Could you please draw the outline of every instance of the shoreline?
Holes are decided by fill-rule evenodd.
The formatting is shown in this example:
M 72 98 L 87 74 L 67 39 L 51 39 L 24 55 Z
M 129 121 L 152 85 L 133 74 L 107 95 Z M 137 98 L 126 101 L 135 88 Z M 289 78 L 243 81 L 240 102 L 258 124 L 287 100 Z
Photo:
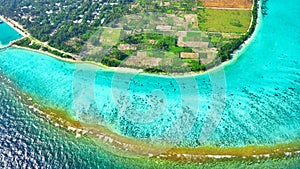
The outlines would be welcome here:
M 297 142 L 295 147 L 294 143 L 274 145 L 270 149 L 266 148 L 267 146 L 252 146 L 239 148 L 231 147 L 227 148 L 213 147 L 206 146 L 195 148 L 172 148 L 164 153 L 158 155 L 137 149 L 136 150 L 136 146 L 130 147 L 129 145 L 129 150 L 136 151 L 140 150 L 144 158 L 145 157 L 156 159 L 164 159 L 172 161 L 186 161 L 199 160 L 209 161 L 209 159 L 223 160 L 236 159 L 236 160 L 243 159 L 252 159 L 254 160 L 262 158 L 276 158 L 279 156 L 283 158 L 291 156 L 300 154 L 299 147 L 299 142 Z M 130 140 L 131 139 L 118 134 L 115 138 L 111 136 L 115 136 L 112 131 L 109 131 L 103 128 L 103 133 L 99 134 L 95 136 L 93 130 L 93 129 L 100 130 L 97 126 L 94 126 L 76 121 L 66 114 L 68 113 L 61 110 L 57 110 L 45 107 L 35 107 L 38 102 L 30 101 L 34 105 L 27 107 L 33 110 L 36 114 L 40 113 L 43 118 L 48 119 L 54 126 L 61 127 L 65 130 L 74 133 L 78 137 L 84 136 L 85 137 L 92 137 L 100 141 L 106 145 L 109 144 L 118 144 L 128 140 L 133 142 L 130 144 L 135 144 L 136 141 L 138 145 L 139 144 L 144 145 L 136 140 Z M 128 144 L 120 151 L 124 151 L 128 152 Z M 33 99 L 26 98 L 24 95 L 23 99 L 28 101 Z M 53 55 L 58 59 L 62 60 L 63 58 Z M 44 51 L 35 50 L 38 52 L 43 53 Z M 265 153 L 265 148 L 269 151 Z M 145 148 L 148 150 L 151 148 L 147 147 Z M 158 150 L 152 150 L 156 152 Z M 294 148 L 295 150 L 290 150 Z M 218 68 L 219 66 L 215 67 Z
M 97 66 L 105 71 L 112 71 L 118 73 L 140 73 L 144 75 L 152 76 L 169 77 L 183 78 L 187 77 L 202 76 L 200 75 L 210 74 L 210 73 L 219 69 L 223 69 L 224 67 L 225 66 L 234 63 L 236 60 L 243 52 L 251 42 L 258 29 L 258 25 L 260 24 L 260 20 L 261 4 L 261 0 L 258 0 L 257 4 L 259 4 L 257 8 L 257 14 L 258 16 L 255 25 L 255 29 L 254 31 L 240 47 L 231 54 L 233 56 L 231 59 L 214 66 L 205 71 L 192 72 L 176 73 L 152 73 L 146 72 L 142 69 L 138 69 L 126 67 L 110 67 L 94 61 L 84 61 L 80 60 L 78 55 L 72 54 L 70 55 L 74 58 L 73 59 L 63 58 L 46 51 L 33 49 L 31 48 L 14 45 L 12 41 L 8 47 L 12 47 L 41 53 L 57 59 L 63 61 L 71 63 L 88 64 L 96 65 Z M 30 35 L 27 31 L 23 30 L 22 30 L 23 28 L 20 24 L 16 22 L 11 19 L 7 19 L 4 17 L 0 15 L 0 18 L 5 22 L 15 29 L 20 33 L 25 34 L 22 39 L 26 37 L 30 37 Z M 70 54 L 54 48 L 49 46 L 52 50 L 56 50 L 65 54 Z M 250 24 L 247 33 L 250 29 L 253 23 L 253 17 L 252 15 Z M 252 12 L 255 5 L 256 4 L 254 4 L 256 0 L 253 0 Z M 15 25 L 19 26 L 16 28 Z M 39 41 L 42 45 L 43 43 Z M 21 27 L 21 30 L 19 27 Z
M 26 50 L 29 51 L 36 52 L 42 54 L 47 55 L 55 59 L 56 59 L 66 62 L 72 63 L 76 63 L 76 61 L 71 59 L 63 58 L 58 56 L 46 51 L 34 49 L 26 47 L 20 46 L 13 44 L 12 43 L 11 48 L 20 49 Z
M 108 67 L 100 63 L 95 62 L 91 61 L 86 61 L 76 60 L 65 58 L 60 57 L 49 52 L 41 50 L 34 49 L 26 47 L 24 47 L 16 45 L 11 45 L 11 48 L 20 49 L 21 49 L 25 50 L 39 53 L 50 56 L 51 57 L 58 60 L 70 63 L 77 64 L 89 64 L 94 65 L 103 69 L 106 71 L 113 71 L 127 73 L 142 73 L 143 70 L 141 69 L 135 69 L 123 67 Z
M 261 24 L 262 19 L 261 10 L 261 0 L 258 0 L 257 3 L 257 5 L 260 5 L 257 8 L 257 17 L 255 25 L 255 29 L 253 33 L 247 38 L 239 48 L 239 49 L 236 50 L 230 55 L 233 56 L 231 59 L 221 63 L 221 64 L 210 69 L 204 72 L 203 74 L 208 74 L 220 68 L 222 68 L 225 66 L 234 64 L 237 60 L 241 58 L 240 56 L 245 52 L 253 40 L 256 36 Z M 254 3 L 253 5 L 253 9 L 255 7 Z M 249 28 L 249 30 L 251 26 L 250 24 Z M 254 21 L 252 18 L 252 22 Z M 254 2 L 256 1 L 254 0 L 253 0 Z
M 30 36 L 29 32 L 25 31 L 25 30 L 22 25 L 15 21 L 9 18 L 3 17 L 5 16 L 0 15 L 0 19 L 11 27 L 15 30 L 24 37 L 28 37 Z
M 3 45 L 0 41 L 0 50 L 3 49 L 7 48 L 13 45 L 13 43 L 17 42 L 18 41 L 24 39 L 22 38 L 28 37 L 28 33 L 24 31 L 22 26 L 16 22 L 10 19 L 5 18 L 4 16 L 0 15 L 0 20 L 2 20 L 4 24 L 6 24 L 11 28 L 17 32 L 18 34 L 22 36 L 18 39 L 13 40 L 8 43 L 9 44 Z
M 257 8 L 257 20 L 255 21 L 256 22 L 255 26 L 255 30 L 254 31 L 246 41 L 241 45 L 239 50 L 234 51 L 232 54 L 233 56 L 237 56 L 240 55 L 245 52 L 249 45 L 252 41 L 255 36 L 256 38 L 256 36 L 261 25 L 262 20 L 261 5 L 261 0 L 258 0 L 257 5 L 260 5 Z M 233 57 L 232 60 L 237 58 L 239 57 Z M 253 18 L 251 22 L 254 22 L 254 21 Z M 254 2 L 256 1 L 254 0 L 253 0 Z M 250 27 L 249 28 L 250 30 Z

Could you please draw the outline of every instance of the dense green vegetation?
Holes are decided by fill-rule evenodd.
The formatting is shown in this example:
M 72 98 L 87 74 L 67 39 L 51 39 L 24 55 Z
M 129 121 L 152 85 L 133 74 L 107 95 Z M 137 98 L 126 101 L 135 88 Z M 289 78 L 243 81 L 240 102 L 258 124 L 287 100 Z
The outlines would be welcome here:
M 106 0 L 102 1 L 94 0 L 73 0 L 69 1 L 55 0 L 41 0 L 37 1 L 29 0 L 16 0 L 10 1 L 4 0 L 0 0 L 0 14 L 13 19 L 20 23 L 30 32 L 32 36 L 44 42 L 48 42 L 52 47 L 72 53 L 79 53 L 83 45 L 89 38 L 92 33 L 97 29 L 99 25 L 104 24 L 123 15 L 126 10 L 127 12 L 132 0 Z
M 84 44 L 98 27 L 125 15 L 126 14 L 137 13 L 141 11 L 145 11 L 166 12 L 168 9 L 171 13 L 180 9 L 184 11 L 190 11 L 192 6 L 195 6 L 194 1 L 190 0 L 183 2 L 171 2 L 169 6 L 160 6 L 159 1 L 155 2 L 148 0 L 139 1 L 135 0 L 103 0 L 105 1 L 89 0 L 66 1 L 58 0 L 43 0 L 39 1 L 27 0 L 16 0 L 12 1 L 0 0 L 0 14 L 11 18 L 22 24 L 32 35 L 34 37 L 44 42 L 48 42 L 52 47 L 72 53 L 79 53 L 81 50 Z M 138 6 L 134 8 L 131 8 L 132 2 L 138 2 Z

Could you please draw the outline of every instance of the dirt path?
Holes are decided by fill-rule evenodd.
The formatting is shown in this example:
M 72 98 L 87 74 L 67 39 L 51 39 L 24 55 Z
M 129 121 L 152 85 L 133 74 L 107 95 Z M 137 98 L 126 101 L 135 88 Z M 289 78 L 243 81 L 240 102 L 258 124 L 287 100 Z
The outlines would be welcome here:
M 217 7 L 198 7 L 198 9 L 211 9 L 226 10 L 251 10 L 251 8 L 231 8 Z

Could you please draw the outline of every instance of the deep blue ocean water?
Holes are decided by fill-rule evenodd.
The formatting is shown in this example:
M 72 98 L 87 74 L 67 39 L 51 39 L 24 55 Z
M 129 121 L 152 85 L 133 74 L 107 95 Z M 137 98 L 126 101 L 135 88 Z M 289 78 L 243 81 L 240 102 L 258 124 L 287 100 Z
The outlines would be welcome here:
M 231 146 L 260 145 L 270 145 L 299 140 L 300 132 L 300 26 L 299 9 L 300 1 L 290 1 L 283 3 L 278 0 L 269 0 L 267 15 L 263 17 L 251 43 L 239 53 L 234 61 L 212 72 L 203 75 L 186 77 L 169 77 L 140 74 L 127 74 L 104 70 L 88 64 L 74 64 L 63 62 L 45 55 L 29 51 L 11 48 L 4 50 L 0 52 L 0 69 L 1 75 L 7 77 L 23 91 L 32 95 L 42 104 L 67 110 L 71 116 L 85 122 L 103 125 L 120 134 L 131 137 L 140 138 L 148 138 L 155 142 L 163 140 L 181 146 L 215 145 L 223 147 Z M 134 167 L 133 162 L 138 166 L 155 166 L 153 161 L 142 162 L 118 157 L 105 152 L 93 144 L 88 145 L 89 140 L 84 138 L 78 139 L 73 135 L 54 127 L 30 113 L 29 109 L 19 101 L 15 93 L 3 80 L 1 87 L 1 137 L 1 161 L 5 164 L 23 157 L 31 157 L 22 161 L 26 164 L 50 166 L 56 168 L 65 164 L 81 165 L 72 162 L 81 160 L 87 168 L 95 166 L 112 166 L 124 168 Z M 299 160 L 288 159 L 277 163 L 286 164 L 299 164 Z M 169 166 L 177 164 L 166 163 L 161 165 Z M 276 163 L 269 160 L 270 165 Z

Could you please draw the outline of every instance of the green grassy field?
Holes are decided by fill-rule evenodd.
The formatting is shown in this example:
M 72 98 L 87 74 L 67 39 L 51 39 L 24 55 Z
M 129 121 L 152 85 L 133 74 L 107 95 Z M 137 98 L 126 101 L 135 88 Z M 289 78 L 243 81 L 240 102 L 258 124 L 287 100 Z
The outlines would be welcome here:
M 199 20 L 203 20 L 198 24 L 200 25 L 200 29 L 204 31 L 219 32 L 241 33 L 245 33 L 247 30 L 250 24 L 251 18 L 251 10 L 224 10 L 210 9 L 206 9 L 204 10 L 200 10 L 198 11 L 198 15 L 201 19 Z
M 173 53 L 173 52 L 157 51 L 147 51 L 147 56 L 149 57 L 164 58 L 177 58 L 179 57 L 178 54 Z
M 101 35 L 100 41 L 103 45 L 110 46 L 116 45 L 119 41 L 120 36 L 121 32 L 122 29 L 118 28 L 103 28 L 103 31 Z

